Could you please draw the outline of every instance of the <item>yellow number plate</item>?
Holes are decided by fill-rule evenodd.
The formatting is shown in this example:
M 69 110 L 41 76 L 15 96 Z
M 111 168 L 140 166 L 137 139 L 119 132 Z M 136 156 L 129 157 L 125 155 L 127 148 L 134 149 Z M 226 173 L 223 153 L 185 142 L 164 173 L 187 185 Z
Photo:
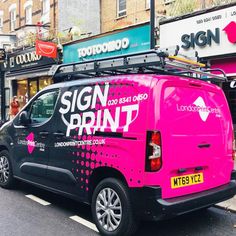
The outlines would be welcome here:
M 196 173 L 198 174 L 193 174 L 180 176 L 172 177 L 171 180 L 171 187 L 172 189 L 177 188 L 193 185 L 199 184 L 204 182 L 203 173 Z

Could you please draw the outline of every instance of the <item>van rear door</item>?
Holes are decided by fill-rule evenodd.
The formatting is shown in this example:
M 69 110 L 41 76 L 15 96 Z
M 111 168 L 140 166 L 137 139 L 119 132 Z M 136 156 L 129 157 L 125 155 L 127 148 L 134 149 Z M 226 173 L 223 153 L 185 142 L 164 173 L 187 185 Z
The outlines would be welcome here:
M 164 176 L 162 183 L 162 190 L 163 198 L 169 198 L 207 190 L 225 184 L 229 182 L 233 166 L 232 153 L 232 140 L 233 138 L 231 118 L 227 102 L 223 93 L 219 87 L 200 81 L 185 80 L 166 81 L 163 85 L 161 97 L 160 117 L 160 129 L 162 137 L 162 157 L 163 165 L 160 174 Z

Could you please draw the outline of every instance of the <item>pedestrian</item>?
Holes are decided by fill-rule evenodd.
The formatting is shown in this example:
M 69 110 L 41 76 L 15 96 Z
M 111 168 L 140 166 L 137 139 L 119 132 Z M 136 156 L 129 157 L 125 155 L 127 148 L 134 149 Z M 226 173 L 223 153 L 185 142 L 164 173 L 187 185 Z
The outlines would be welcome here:
M 10 104 L 10 114 L 9 114 L 11 119 L 15 117 L 19 111 L 20 106 L 19 102 L 17 98 L 17 96 L 14 96 L 11 103 Z

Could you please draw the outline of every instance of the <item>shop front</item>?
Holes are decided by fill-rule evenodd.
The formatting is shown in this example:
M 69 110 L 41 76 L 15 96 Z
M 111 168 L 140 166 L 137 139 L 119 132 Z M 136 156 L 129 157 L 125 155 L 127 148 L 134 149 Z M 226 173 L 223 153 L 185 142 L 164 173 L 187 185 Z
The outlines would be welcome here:
M 25 105 L 29 99 L 33 97 L 37 92 L 41 90 L 45 87 L 53 83 L 52 77 L 48 75 L 48 71 L 49 71 L 52 65 L 57 63 L 57 60 L 50 58 L 41 56 L 36 54 L 35 48 L 30 48 L 23 50 L 12 53 L 8 55 L 8 71 L 6 75 L 5 89 L 9 97 L 6 102 L 6 115 L 9 108 L 9 101 L 13 96 L 17 96 L 21 108 Z
M 181 54 L 187 55 L 196 50 L 202 61 L 207 62 L 212 69 L 219 68 L 223 68 L 228 76 L 234 78 L 236 75 L 236 9 L 236 3 L 225 5 L 201 11 L 164 21 L 160 23 L 160 47 L 167 47 L 175 45 L 179 45 Z
M 85 39 L 76 41 L 63 45 L 63 63 L 69 63 L 90 60 L 107 57 L 114 56 L 143 51 L 150 49 L 150 24 L 148 23 L 138 25 L 129 27 L 122 29 L 117 30 Z
M 212 69 L 220 69 L 224 71 L 230 81 L 220 84 L 223 88 L 229 103 L 234 125 L 236 129 L 236 85 L 234 80 L 236 79 L 236 3 L 229 4 L 201 11 L 164 21 L 160 23 L 160 47 L 169 47 L 175 45 L 179 45 L 181 54 L 188 55 L 193 54 L 192 51 L 197 51 L 202 62 L 206 63 Z M 216 71 L 212 72 L 213 73 L 219 74 L 222 72 Z

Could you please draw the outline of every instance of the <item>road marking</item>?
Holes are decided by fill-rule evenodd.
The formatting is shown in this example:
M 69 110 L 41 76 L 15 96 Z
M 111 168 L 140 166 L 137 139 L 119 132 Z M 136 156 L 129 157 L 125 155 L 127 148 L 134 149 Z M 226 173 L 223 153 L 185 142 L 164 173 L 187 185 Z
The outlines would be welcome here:
M 97 232 L 99 232 L 96 226 L 94 226 L 96 225 L 92 223 L 76 215 L 74 216 L 68 217 L 71 219 L 91 229 Z
M 42 205 L 46 206 L 52 204 L 48 202 L 43 200 L 44 199 L 41 199 L 33 195 L 28 194 L 30 195 L 25 195 L 26 197 Z

